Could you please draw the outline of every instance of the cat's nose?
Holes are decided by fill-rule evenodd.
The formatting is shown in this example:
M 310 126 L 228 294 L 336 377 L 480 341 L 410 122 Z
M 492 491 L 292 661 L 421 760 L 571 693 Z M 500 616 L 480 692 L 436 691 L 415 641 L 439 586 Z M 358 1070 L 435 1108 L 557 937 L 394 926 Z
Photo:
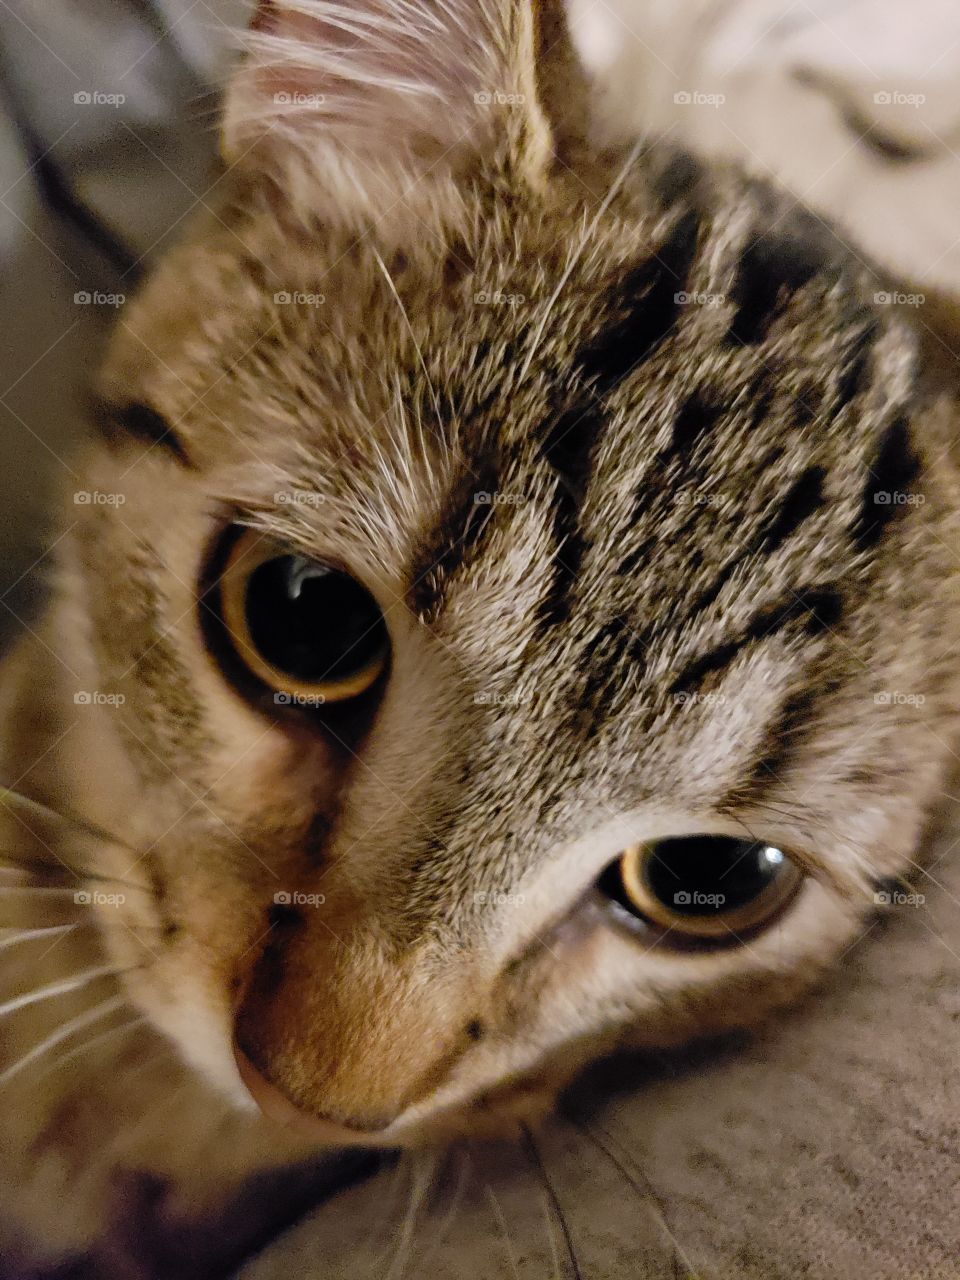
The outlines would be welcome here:
M 314 1137 L 322 1141 L 347 1142 L 359 1135 L 381 1133 L 396 1118 L 396 1114 L 390 1115 L 335 1116 L 306 1111 L 297 1106 L 282 1090 L 270 1083 L 239 1046 L 234 1045 L 235 1058 L 241 1079 L 251 1097 L 264 1115 L 283 1126 Z
M 234 1040 L 240 1074 L 260 1109 L 285 1123 L 302 1127 L 312 1121 L 358 1134 L 379 1134 L 444 1087 L 473 1040 L 466 1028 L 476 1024 L 477 992 L 463 971 L 443 961 L 432 942 L 402 952 L 379 942 L 369 929 L 347 928 L 331 915 L 337 934 L 307 921 L 287 931 L 278 930 L 244 978 L 235 1015 Z

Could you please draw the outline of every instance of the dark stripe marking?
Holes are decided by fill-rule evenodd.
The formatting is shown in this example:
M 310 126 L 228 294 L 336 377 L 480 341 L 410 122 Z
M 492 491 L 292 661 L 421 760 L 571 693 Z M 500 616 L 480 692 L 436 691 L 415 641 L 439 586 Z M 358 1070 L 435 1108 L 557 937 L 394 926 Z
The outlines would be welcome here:
M 580 529 L 579 513 L 589 483 L 592 455 L 605 417 L 600 406 L 591 400 L 588 406 L 579 397 L 572 407 L 558 417 L 541 442 L 541 454 L 557 475 L 557 484 L 553 499 L 553 537 L 556 550 L 551 584 L 538 612 L 541 620 L 546 627 L 556 626 L 569 616 L 572 596 L 589 543 Z
M 695 600 L 679 626 L 688 627 L 697 616 L 714 603 L 735 572 L 755 556 L 772 554 L 811 516 L 824 504 L 822 484 L 826 474 L 822 467 L 809 467 L 797 478 L 787 492 L 771 523 L 756 536 L 747 547 L 737 553 L 721 568 L 712 582 Z
M 580 512 L 590 481 L 594 451 L 606 420 L 602 400 L 665 340 L 676 323 L 679 307 L 674 296 L 681 291 L 697 247 L 700 215 L 692 207 L 681 214 L 654 256 L 626 274 L 608 293 L 607 321 L 603 333 L 582 348 L 576 364 L 583 387 L 545 430 L 540 447 L 542 455 L 559 478 L 554 498 L 554 540 L 556 548 L 553 579 L 539 612 L 543 626 L 554 627 L 569 617 L 573 593 L 589 543 L 580 529 Z
M 660 144 L 651 158 L 650 178 L 653 191 L 665 210 L 671 208 L 681 199 L 691 195 L 703 176 L 703 165 L 689 151 Z
M 824 504 L 823 483 L 827 475 L 823 467 L 813 466 L 806 469 L 793 483 L 783 499 L 777 516 L 762 537 L 762 549 L 767 555 L 775 550 Z
M 808 740 L 823 690 L 807 688 L 788 697 L 775 721 L 770 726 L 765 740 L 745 782 L 735 787 L 726 799 L 727 804 L 741 804 L 756 800 L 775 785 L 789 770 L 799 751 Z
M 771 636 L 790 624 L 804 621 L 808 633 L 815 635 L 833 627 L 840 618 L 843 608 L 842 597 L 834 586 L 823 586 L 799 591 L 789 600 L 763 610 L 756 615 L 738 639 L 725 642 L 690 662 L 676 678 L 670 688 L 670 693 L 689 692 L 695 689 L 708 674 L 716 674 L 728 666 L 740 651 L 752 643 Z
M 880 324 L 875 318 L 871 318 L 854 338 L 846 355 L 845 363 L 837 379 L 835 411 L 848 404 L 867 387 L 870 364 L 874 345 L 879 334 Z
M 593 383 L 599 395 L 608 394 L 642 361 L 654 352 L 675 327 L 681 309 L 675 295 L 683 291 L 697 248 L 700 226 L 699 212 L 692 207 L 679 215 L 668 235 L 647 261 L 628 272 L 613 288 L 608 296 L 608 309 L 603 333 L 582 350 L 578 361 L 583 378 Z
M 576 701 L 572 719 L 581 739 L 586 742 L 593 737 L 606 720 L 602 712 L 605 694 L 612 682 L 618 681 L 624 658 L 631 654 L 633 643 L 632 633 L 624 620 L 617 615 L 604 623 L 594 635 L 589 652 L 589 658 L 585 661 L 581 695 Z
M 913 446 L 907 420 L 902 415 L 893 421 L 884 432 L 873 460 L 863 493 L 860 517 L 855 538 L 861 550 L 867 550 L 876 545 L 892 521 L 906 509 L 905 503 L 895 501 L 897 494 L 905 495 L 920 473 L 920 461 Z
M 192 468 L 193 464 L 180 437 L 158 412 L 143 402 L 132 402 L 122 405 L 100 403 L 95 406 L 95 420 L 103 438 L 110 444 L 117 444 L 124 438 L 138 440 L 150 446 L 160 445 L 182 465 Z
M 742 252 L 732 293 L 736 309 L 729 328 L 729 338 L 740 346 L 760 342 L 790 296 L 818 275 L 831 269 L 836 260 L 836 243 L 828 231 L 810 215 L 797 210 L 783 231 L 760 231 Z
M 478 501 L 478 494 L 496 494 L 499 483 L 499 466 L 493 459 L 478 460 L 476 468 L 464 470 L 457 483 L 448 494 L 441 511 L 428 535 L 424 536 L 415 550 L 409 570 L 408 604 L 425 621 L 435 620 L 439 613 L 448 579 L 462 565 L 476 556 L 489 530 L 495 509 L 494 503 Z
M 724 413 L 723 408 L 704 403 L 697 395 L 693 395 L 681 405 L 672 424 L 671 439 L 671 450 L 682 457 L 686 457 L 693 453 L 700 440 L 708 436 Z

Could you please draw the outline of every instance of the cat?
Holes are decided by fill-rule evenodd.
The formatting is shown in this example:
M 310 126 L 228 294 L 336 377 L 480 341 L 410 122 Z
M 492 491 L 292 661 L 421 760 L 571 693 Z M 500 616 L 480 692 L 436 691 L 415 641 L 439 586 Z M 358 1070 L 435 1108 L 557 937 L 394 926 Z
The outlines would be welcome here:
M 159 265 L 116 329 L 99 384 L 101 437 L 84 454 L 82 490 L 66 494 L 49 606 L 3 667 L 4 987 L 0 997 L 4 1254 L 97 1275 L 188 1274 L 186 1264 L 140 1260 L 148 1220 L 187 1221 L 245 1183 L 328 1148 L 441 1142 L 456 1134 L 515 1133 L 542 1114 L 581 1067 L 616 1048 L 671 1045 L 755 1023 L 811 986 L 915 865 L 927 814 L 952 758 L 958 698 L 957 490 L 952 389 L 899 315 L 875 301 L 885 282 L 816 217 L 737 169 L 615 134 L 575 59 L 559 0 L 296 0 L 261 4 L 225 99 L 222 176 L 180 244 Z

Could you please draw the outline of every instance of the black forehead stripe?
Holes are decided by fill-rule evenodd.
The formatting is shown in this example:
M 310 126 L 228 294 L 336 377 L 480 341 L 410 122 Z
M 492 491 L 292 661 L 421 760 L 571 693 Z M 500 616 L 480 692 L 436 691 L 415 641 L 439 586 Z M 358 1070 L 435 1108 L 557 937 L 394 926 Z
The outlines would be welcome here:
M 690 207 L 680 212 L 662 242 L 645 261 L 627 271 L 608 291 L 603 307 L 606 318 L 603 331 L 582 348 L 577 357 L 578 371 L 600 396 L 607 395 L 662 344 L 675 327 L 681 311 L 679 296 L 685 292 L 699 240 L 700 216 L 696 208 Z
M 767 792 L 775 788 L 789 771 L 798 754 L 809 738 L 816 721 L 816 713 L 824 688 L 822 682 L 815 691 L 811 686 L 789 695 L 775 718 L 771 722 L 761 746 L 746 771 L 744 780 L 733 788 L 724 799 L 723 805 L 731 807 L 760 801 Z
M 768 555 L 777 549 L 825 504 L 824 487 L 826 471 L 820 465 L 806 468 L 792 483 L 780 503 L 779 509 L 770 525 L 763 533 L 761 550 Z
M 553 520 L 554 566 L 552 581 L 538 612 L 543 626 L 550 629 L 569 617 L 574 591 L 589 543 L 582 530 L 581 511 L 592 477 L 594 455 L 608 417 L 603 400 L 660 346 L 674 328 L 680 307 L 676 296 L 682 292 L 697 248 L 700 226 L 699 213 L 691 207 L 681 212 L 656 252 L 642 264 L 628 271 L 609 288 L 602 310 L 606 317 L 603 330 L 580 349 L 575 362 L 580 387 L 567 405 L 546 425 L 539 444 L 542 457 L 557 476 Z
M 778 216 L 779 209 L 771 210 L 778 224 L 774 230 L 758 229 L 741 254 L 731 292 L 734 309 L 728 332 L 729 341 L 741 346 L 762 342 L 789 297 L 819 275 L 836 278 L 840 272 L 841 248 L 832 230 L 806 211 L 795 209 L 786 217 Z
M 874 347 L 881 331 L 881 325 L 876 316 L 868 315 L 854 332 L 853 337 L 843 358 L 843 363 L 837 379 L 835 406 L 837 411 L 849 403 L 869 385 L 869 373 Z
M 674 418 L 671 431 L 670 450 L 680 459 L 687 460 L 693 455 L 700 443 L 710 437 L 714 428 L 723 416 L 724 410 L 722 406 L 710 403 L 695 391 L 680 406 Z
M 856 532 L 856 540 L 861 550 L 868 550 L 877 544 L 892 522 L 908 508 L 907 498 L 914 496 L 911 489 L 918 481 L 922 465 L 913 444 L 907 420 L 900 415 L 883 432 L 873 456 L 867 460 L 868 474 L 862 495 L 860 516 Z
M 150 446 L 159 445 L 183 466 L 192 468 L 194 464 L 190 458 L 181 439 L 158 412 L 143 402 L 129 402 L 120 405 L 101 401 L 94 406 L 95 421 L 103 437 L 110 443 L 117 443 L 122 439 L 134 439 Z
M 773 555 L 786 540 L 826 504 L 823 486 L 827 474 L 821 466 L 812 466 L 805 469 L 791 484 L 784 495 L 778 499 L 771 519 L 747 545 L 736 552 L 722 565 L 709 585 L 695 597 L 678 625 L 682 628 L 692 625 L 697 616 L 714 604 L 723 589 L 737 571 L 755 557 Z M 649 547 L 636 548 L 617 565 L 616 571 L 620 576 L 632 574 L 650 551 Z M 653 628 L 649 628 L 643 638 L 644 645 L 653 642 Z M 709 519 L 709 513 L 704 509 L 703 519 Z
M 668 209 L 675 206 L 678 201 L 693 194 L 703 179 L 704 171 L 702 163 L 689 152 L 679 147 L 671 145 L 662 140 L 648 155 L 648 172 L 652 190 L 663 208 Z
M 581 530 L 580 511 L 589 483 L 592 455 L 606 416 L 599 403 L 577 399 L 571 408 L 560 415 L 546 433 L 540 445 L 542 456 L 558 476 L 553 501 L 553 573 L 547 593 L 539 608 L 539 620 L 544 627 L 551 628 L 563 622 L 570 614 L 573 595 L 589 542 Z
M 479 553 L 488 535 L 496 508 L 495 499 L 499 486 L 499 466 L 495 459 L 478 457 L 472 466 L 466 466 L 446 500 L 431 530 L 421 537 L 410 562 L 407 601 L 410 608 L 425 621 L 434 620 L 440 612 L 447 584 L 453 574 Z
M 544 625 L 554 626 L 569 615 L 571 597 L 588 543 L 581 532 L 580 509 L 591 480 L 593 455 L 607 416 L 602 400 L 666 338 L 675 325 L 680 307 L 675 298 L 682 290 L 697 248 L 700 223 L 696 209 L 681 209 L 657 249 L 640 265 L 630 269 L 611 284 L 601 310 L 606 318 L 600 333 L 582 347 L 574 362 L 578 385 L 543 428 L 539 444 L 540 453 L 557 478 L 554 500 L 554 576 L 540 612 Z M 483 502 L 483 496 L 497 493 L 499 468 L 477 449 L 448 498 L 433 530 L 422 538 L 410 565 L 408 599 L 412 610 L 427 620 L 440 611 L 447 582 L 458 569 L 477 555 L 495 517 L 495 504 Z M 478 417 L 476 405 L 469 416 Z
M 738 638 L 723 643 L 699 656 L 682 669 L 670 687 L 670 694 L 695 691 L 708 675 L 718 674 L 728 666 L 742 650 L 751 644 L 774 635 L 787 626 L 803 623 L 808 633 L 815 635 L 831 629 L 836 625 L 843 613 L 843 598 L 833 583 L 798 590 L 790 598 L 758 612 Z

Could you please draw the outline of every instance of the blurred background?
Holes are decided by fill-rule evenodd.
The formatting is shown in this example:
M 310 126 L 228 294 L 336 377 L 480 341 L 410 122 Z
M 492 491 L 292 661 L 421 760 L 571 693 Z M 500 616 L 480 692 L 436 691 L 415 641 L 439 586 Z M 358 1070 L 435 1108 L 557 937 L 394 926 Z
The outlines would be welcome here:
M 74 459 L 76 442 L 86 429 L 88 386 L 103 340 L 145 271 L 216 180 L 215 94 L 232 47 L 232 30 L 246 22 L 249 6 L 241 0 L 8 0 L 0 9 L 0 355 L 0 638 L 29 618 L 43 589 L 45 554 L 58 534 L 50 514 L 51 496 L 78 488 Z
M 116 322 L 144 270 L 173 240 L 216 181 L 216 98 L 234 47 L 233 32 L 248 20 L 252 0 L 5 0 L 0 6 L 0 310 L 4 335 L 0 355 L 0 637 L 28 615 L 43 580 L 44 555 L 56 533 L 47 514 L 51 492 L 76 480 L 71 447 L 84 429 L 85 390 L 108 325 Z M 960 160 L 960 6 L 949 0 L 701 0 L 569 0 L 576 41 L 605 88 L 608 111 L 620 120 L 773 174 L 805 202 L 842 223 L 850 242 L 909 278 L 916 287 L 960 288 Z

